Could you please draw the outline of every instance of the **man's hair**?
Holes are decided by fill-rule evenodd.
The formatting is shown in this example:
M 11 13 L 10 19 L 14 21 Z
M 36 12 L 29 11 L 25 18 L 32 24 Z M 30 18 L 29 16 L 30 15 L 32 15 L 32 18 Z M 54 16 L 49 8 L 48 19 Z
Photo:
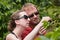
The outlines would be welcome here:
M 25 3 L 22 8 L 21 10 L 25 11 L 25 8 L 29 7 L 33 7 L 31 6 L 36 7 L 34 4 L 30 3 Z

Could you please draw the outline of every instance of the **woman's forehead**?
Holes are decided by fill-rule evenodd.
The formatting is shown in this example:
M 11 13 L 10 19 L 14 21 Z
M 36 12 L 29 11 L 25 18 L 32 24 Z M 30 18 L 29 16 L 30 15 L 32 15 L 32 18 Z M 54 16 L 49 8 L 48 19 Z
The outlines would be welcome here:
M 28 14 L 25 12 L 21 12 L 19 13 L 20 17 Z

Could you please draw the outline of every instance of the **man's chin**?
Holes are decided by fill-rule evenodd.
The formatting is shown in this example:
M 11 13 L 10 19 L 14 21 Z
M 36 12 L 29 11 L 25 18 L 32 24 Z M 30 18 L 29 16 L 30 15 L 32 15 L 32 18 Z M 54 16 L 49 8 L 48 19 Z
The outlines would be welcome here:
M 39 23 L 39 21 L 31 21 L 30 24 L 35 25 Z
M 32 22 L 36 25 L 40 22 Z

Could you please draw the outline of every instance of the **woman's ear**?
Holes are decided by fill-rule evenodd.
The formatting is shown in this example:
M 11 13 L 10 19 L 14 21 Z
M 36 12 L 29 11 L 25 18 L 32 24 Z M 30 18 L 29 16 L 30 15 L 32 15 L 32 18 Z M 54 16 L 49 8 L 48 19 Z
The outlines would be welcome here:
M 15 20 L 15 23 L 18 24 L 19 24 L 19 20 Z

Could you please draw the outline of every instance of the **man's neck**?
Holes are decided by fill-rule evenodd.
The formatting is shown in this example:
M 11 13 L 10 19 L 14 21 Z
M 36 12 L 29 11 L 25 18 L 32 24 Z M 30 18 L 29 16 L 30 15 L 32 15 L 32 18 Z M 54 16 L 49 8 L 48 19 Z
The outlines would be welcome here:
M 34 30 L 34 28 L 38 23 L 37 24 L 31 23 L 28 25 L 33 28 Z
M 28 25 L 32 28 L 33 28 L 37 25 L 32 24 Z

